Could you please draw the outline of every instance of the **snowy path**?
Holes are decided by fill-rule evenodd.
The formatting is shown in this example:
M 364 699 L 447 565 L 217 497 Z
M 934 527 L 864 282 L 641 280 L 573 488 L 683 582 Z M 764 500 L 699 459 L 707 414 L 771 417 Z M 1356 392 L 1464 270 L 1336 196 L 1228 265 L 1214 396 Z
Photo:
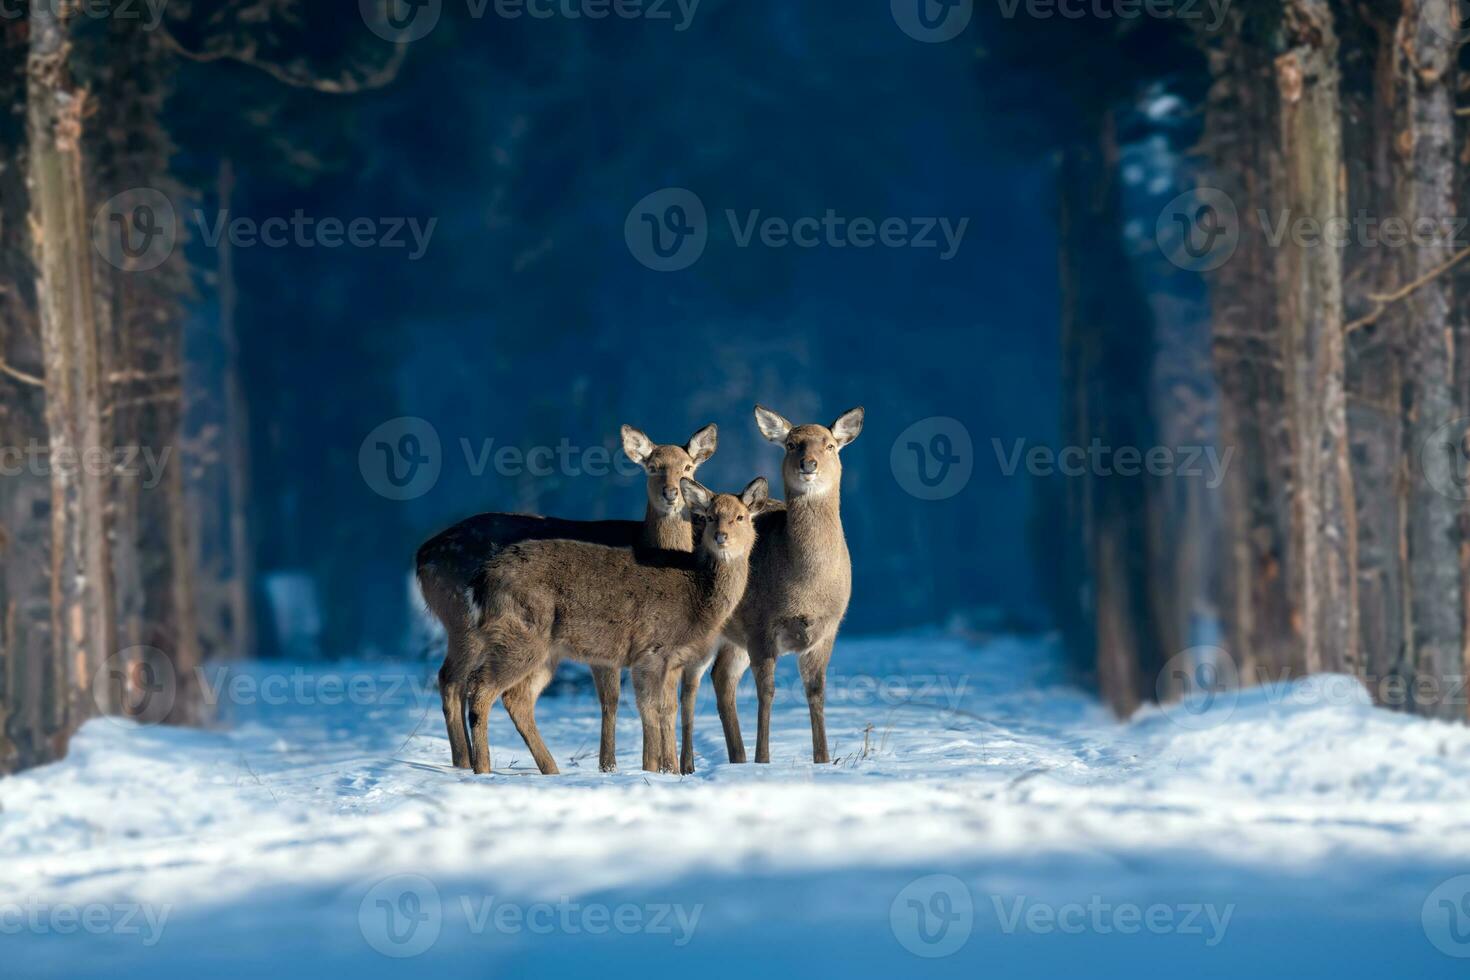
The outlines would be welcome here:
M 1195 976 L 1470 977 L 1470 954 L 1470 876 L 1470 815 L 1470 730 L 1376 711 L 1344 678 L 1244 694 L 1200 715 L 1154 712 L 1123 726 L 1061 680 L 1045 645 L 1006 641 L 976 649 L 935 636 L 840 642 L 828 702 L 834 766 L 811 765 L 806 711 L 791 658 L 782 660 L 772 766 L 729 766 L 707 685 L 700 704 L 698 774 L 684 778 L 637 772 L 638 722 L 626 697 L 620 722 L 620 774 L 596 772 L 596 703 L 589 693 L 542 700 L 542 730 L 565 775 L 540 778 L 501 710 L 491 723 L 496 777 L 452 771 L 436 698 L 422 680 L 367 670 L 334 676 L 256 664 L 224 690 L 232 727 L 207 733 L 91 722 L 64 763 L 0 782 L 0 938 L 5 976 L 320 976 L 324 967 L 369 977 L 448 967 L 475 977 L 601 971 L 611 976 L 688 971 L 698 977 L 843 968 L 852 976 L 1118 976 L 1177 970 Z M 755 710 L 747 678 L 741 716 L 751 737 Z

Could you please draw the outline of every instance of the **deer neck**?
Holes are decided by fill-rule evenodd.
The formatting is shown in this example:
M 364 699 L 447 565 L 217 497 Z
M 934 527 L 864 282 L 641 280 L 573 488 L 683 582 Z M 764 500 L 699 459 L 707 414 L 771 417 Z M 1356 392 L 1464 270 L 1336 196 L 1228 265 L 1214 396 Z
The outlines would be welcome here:
M 684 552 L 694 551 L 693 530 L 691 522 L 683 516 L 682 511 L 670 512 L 658 512 L 650 502 L 647 506 L 642 528 L 640 543 L 645 547 Z
M 697 624 L 700 630 L 712 633 L 719 630 L 734 612 L 744 596 L 749 574 L 749 553 L 738 558 L 723 560 L 701 549 L 697 556 L 696 599 Z
M 790 558 L 795 562 L 827 565 L 847 559 L 847 549 L 840 514 L 840 488 L 834 488 L 830 493 L 819 495 L 793 494 L 789 485 L 786 489 L 786 502 L 787 514 L 785 530 Z

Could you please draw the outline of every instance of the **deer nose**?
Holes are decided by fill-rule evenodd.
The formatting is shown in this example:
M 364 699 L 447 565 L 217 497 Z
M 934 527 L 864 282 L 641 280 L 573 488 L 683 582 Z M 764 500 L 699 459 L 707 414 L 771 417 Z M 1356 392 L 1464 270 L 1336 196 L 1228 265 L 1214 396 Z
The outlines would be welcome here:
M 729 536 L 726 532 L 717 532 L 715 535 L 716 544 L 723 546 L 727 544 Z
M 818 461 L 813 457 L 804 457 L 801 462 L 801 472 L 807 474 L 816 473 L 818 466 Z
M 665 487 L 662 492 L 666 502 L 673 503 L 678 500 L 680 491 L 675 487 Z

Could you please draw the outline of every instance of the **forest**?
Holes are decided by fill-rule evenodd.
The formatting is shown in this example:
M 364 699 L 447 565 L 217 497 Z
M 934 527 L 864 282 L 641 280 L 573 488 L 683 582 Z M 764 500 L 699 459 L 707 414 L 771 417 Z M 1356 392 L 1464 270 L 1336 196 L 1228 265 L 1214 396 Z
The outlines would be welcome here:
M 853 270 L 730 246 L 740 230 L 710 223 L 726 254 L 669 286 L 605 254 L 622 243 L 585 234 L 610 183 L 695 183 L 793 215 L 835 191 L 861 207 L 941 205 L 916 179 L 873 198 L 871 174 L 934 140 L 928 119 L 876 134 L 834 84 L 798 69 L 812 49 L 897 86 L 906 63 L 883 57 L 865 26 L 811 32 L 824 14 L 777 4 L 762 18 L 707 0 L 687 37 L 507 20 L 494 32 L 454 9 L 427 39 L 341 28 L 323 5 L 257 0 L 222 4 L 37 4 L 4 19 L 3 338 L 5 476 L 0 586 L 0 763 L 9 769 L 56 757 L 86 716 L 124 710 L 147 657 L 162 655 L 185 685 L 168 720 L 198 720 L 195 668 L 206 659 L 290 653 L 400 655 L 411 625 L 402 560 L 428 532 L 490 500 L 531 512 L 609 511 L 598 482 L 524 474 L 493 489 L 473 480 L 501 430 L 609 446 L 619 419 L 668 407 L 649 377 L 680 371 L 678 416 L 691 431 L 711 393 L 818 376 L 884 394 L 879 415 L 908 422 L 919 404 L 965 404 L 967 382 L 924 360 L 938 345 L 990 360 L 953 309 L 975 267 L 885 255 L 888 273 L 913 278 L 911 296 L 854 283 L 834 310 L 809 305 Z M 860 630 L 961 618 L 1060 628 L 1079 674 L 1122 715 L 1200 682 L 1174 658 L 1211 625 L 1246 683 L 1327 671 L 1359 675 L 1382 704 L 1439 718 L 1465 718 L 1467 544 L 1463 434 L 1470 389 L 1460 201 L 1467 154 L 1457 7 L 1447 0 L 1402 4 L 1250 3 L 1057 18 L 955 6 L 976 42 L 947 48 L 942 111 L 972 115 L 962 128 L 1006 137 L 991 178 L 1030 182 L 1035 160 L 1052 159 L 1050 214 L 989 215 L 980 262 L 1032 260 L 1045 293 L 1045 249 L 1055 247 L 1056 304 L 1003 285 L 987 304 L 1036 328 L 997 351 L 1021 371 L 982 397 L 1011 403 L 973 441 L 978 464 L 1002 433 L 1083 446 L 1207 445 L 1229 452 L 1219 487 L 1172 472 L 979 481 L 969 494 L 915 512 L 875 458 L 858 477 L 862 494 L 897 522 L 856 517 L 850 533 L 883 559 L 859 568 Z M 448 421 L 452 491 L 401 504 L 339 489 L 362 432 L 401 413 Z M 826 156 L 797 164 L 738 153 L 741 135 L 780 144 L 808 124 L 782 91 L 823 104 Z M 404 245 L 343 252 L 301 246 L 325 213 L 345 231 L 353 197 L 370 203 L 367 233 Z M 243 249 L 239 213 L 297 215 L 294 247 Z M 677 43 L 697 49 L 707 81 L 672 87 L 654 81 Z M 425 104 L 487 136 L 472 146 L 415 117 Z M 312 377 L 349 366 L 358 379 L 349 399 L 321 398 Z M 281 632 L 306 588 L 316 631 Z M 681 172 L 663 149 L 672 139 L 701 148 Z M 434 245 L 432 278 L 403 272 Z M 740 55 L 773 50 L 757 79 Z M 572 376 L 527 386 L 571 360 Z M 104 663 L 116 690 L 92 695 Z M 971 201 L 1004 208 L 982 187 Z M 569 276 L 595 291 L 556 289 Z
M 0 0 L 0 900 L 7 970 L 33 977 L 556 975 L 1051 976 L 1460 977 L 1470 943 L 1470 238 L 1470 17 L 1456 0 L 83 0 Z

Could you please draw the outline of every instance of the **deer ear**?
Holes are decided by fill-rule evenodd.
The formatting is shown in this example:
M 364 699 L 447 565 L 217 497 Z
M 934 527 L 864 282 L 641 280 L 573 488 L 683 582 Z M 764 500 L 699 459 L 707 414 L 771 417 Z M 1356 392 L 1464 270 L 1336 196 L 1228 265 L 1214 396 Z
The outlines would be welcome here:
M 716 424 L 710 424 L 700 430 L 693 435 L 686 447 L 686 451 L 696 466 L 707 460 L 715 453 L 717 446 L 717 428 Z
M 862 431 L 865 415 L 865 409 L 861 406 L 848 411 L 838 418 L 831 426 L 831 430 L 837 442 L 839 449 L 854 441 Z
M 709 516 L 713 495 L 711 491 L 694 480 L 685 478 L 680 481 L 681 491 L 693 514 L 700 516 Z
M 769 500 L 769 486 L 767 480 L 763 477 L 757 477 L 749 483 L 740 496 L 741 501 L 753 515 L 757 515 L 763 511 Z
M 623 450 L 630 460 L 643 467 L 656 446 L 642 431 L 626 424 L 621 427 L 621 436 Z
M 764 437 L 769 441 L 783 444 L 793 425 L 781 415 L 762 406 L 756 405 L 754 412 L 757 425 Z

